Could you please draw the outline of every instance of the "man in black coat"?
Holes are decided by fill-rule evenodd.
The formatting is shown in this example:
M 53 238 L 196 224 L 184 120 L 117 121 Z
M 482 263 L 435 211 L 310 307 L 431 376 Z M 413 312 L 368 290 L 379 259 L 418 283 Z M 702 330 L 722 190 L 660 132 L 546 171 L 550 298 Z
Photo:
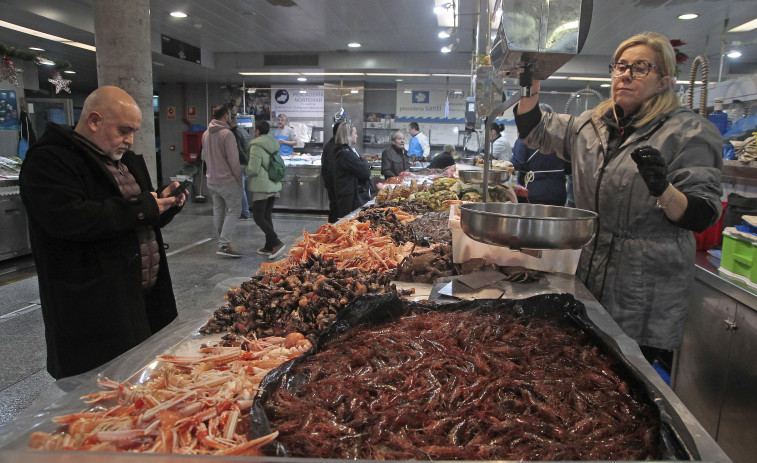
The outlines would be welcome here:
M 142 156 L 130 151 L 134 132 L 140 127 L 142 114 L 135 100 L 120 88 L 105 86 L 94 91 L 84 102 L 81 118 L 74 129 L 51 123 L 44 134 L 28 151 L 19 176 L 21 197 L 29 217 L 30 238 L 37 271 L 47 347 L 47 369 L 53 377 L 60 378 L 85 372 L 107 362 L 140 343 L 172 321 L 178 315 L 160 229 L 168 223 L 184 204 L 186 190 L 174 196 L 168 195 L 180 185 L 175 181 L 157 193 L 153 190 L 147 167 Z

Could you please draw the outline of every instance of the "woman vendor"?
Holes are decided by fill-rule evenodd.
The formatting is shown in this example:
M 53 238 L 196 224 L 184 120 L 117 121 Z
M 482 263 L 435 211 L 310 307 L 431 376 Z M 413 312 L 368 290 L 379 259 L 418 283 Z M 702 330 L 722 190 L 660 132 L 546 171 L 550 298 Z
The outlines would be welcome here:
M 695 241 L 692 231 L 700 232 L 717 221 L 721 213 L 721 135 L 712 123 L 681 105 L 674 91 L 675 53 L 667 38 L 657 33 L 647 32 L 628 38 L 615 51 L 610 66 L 612 97 L 579 116 L 542 113 L 538 106 L 539 81 L 534 82 L 531 96 L 521 99 L 514 112 L 519 135 L 527 146 L 548 153 L 554 152 L 572 165 L 576 207 L 599 213 L 598 231 L 594 240 L 583 249 L 577 275 L 626 333 L 637 341 L 647 359 L 669 361 L 673 350 L 679 347 L 689 304 L 688 295 L 695 268 Z

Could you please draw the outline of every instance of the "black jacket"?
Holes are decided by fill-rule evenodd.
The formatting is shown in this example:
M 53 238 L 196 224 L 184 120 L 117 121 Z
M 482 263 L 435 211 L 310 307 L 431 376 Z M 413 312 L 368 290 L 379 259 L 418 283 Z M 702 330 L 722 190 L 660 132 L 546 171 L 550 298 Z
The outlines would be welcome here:
M 455 164 L 453 156 L 448 152 L 444 151 L 444 152 L 438 154 L 432 159 L 427 168 L 432 169 L 445 169 L 445 168 Z
M 382 152 L 381 173 L 387 179 L 398 175 L 402 172 L 408 171 L 410 167 L 410 159 L 405 148 L 398 148 L 393 145 Z
M 127 150 L 122 159 L 142 190 L 141 195 L 124 198 L 115 180 L 102 162 L 102 155 L 68 128 L 50 123 L 43 136 L 29 150 L 22 166 L 19 179 L 21 196 L 29 218 L 29 233 L 37 271 L 47 347 L 47 369 L 53 377 L 58 378 L 82 373 L 103 364 L 140 343 L 172 321 L 177 313 L 160 227 L 166 225 L 181 208 L 173 208 L 161 215 L 151 193 L 153 189 L 143 157 Z M 141 254 L 136 229 L 138 225 L 152 226 L 158 243 L 160 265 L 156 284 L 144 295 L 141 285 Z
M 336 196 L 338 217 L 342 217 L 359 208 L 371 199 L 371 189 L 370 184 L 371 168 L 369 163 L 361 158 L 349 145 L 343 144 L 337 148 L 334 165 L 334 187 Z

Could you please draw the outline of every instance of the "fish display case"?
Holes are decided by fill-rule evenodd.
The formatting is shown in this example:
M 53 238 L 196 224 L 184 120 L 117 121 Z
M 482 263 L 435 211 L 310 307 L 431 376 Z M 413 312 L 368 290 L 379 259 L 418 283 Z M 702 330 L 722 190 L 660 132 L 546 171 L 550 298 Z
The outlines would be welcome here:
M 223 461 L 243 461 L 239 458 L 205 456 L 151 455 L 132 453 L 113 453 L 46 451 L 31 451 L 26 449 L 29 435 L 34 431 L 52 432 L 56 425 L 51 421 L 54 416 L 80 412 L 86 408 L 79 397 L 96 391 L 96 379 L 105 377 L 118 381 L 139 379 L 157 355 L 173 352 L 188 341 L 201 339 L 197 332 L 212 311 L 224 304 L 223 299 L 230 287 L 238 286 L 248 278 L 232 278 L 220 282 L 208 299 L 208 304 L 196 320 L 176 321 L 137 347 L 95 371 L 75 377 L 61 380 L 51 385 L 29 409 L 4 427 L 0 439 L 0 461 L 14 463 L 42 463 L 75 460 L 79 463 L 98 462 L 106 458 L 111 462 L 146 461 L 173 463 L 212 459 Z M 506 292 L 508 297 L 515 300 L 551 294 L 567 294 L 584 305 L 586 317 L 605 340 L 607 344 L 637 376 L 637 380 L 654 393 L 654 402 L 660 408 L 662 420 L 666 423 L 666 434 L 673 448 L 680 447 L 677 460 L 687 460 L 719 462 L 731 461 L 643 357 L 636 343 L 624 334 L 615 322 L 580 282 L 570 275 L 551 273 L 535 284 L 507 283 Z M 258 461 L 281 462 L 295 460 L 291 458 L 270 456 L 251 458 Z M 347 460 L 305 458 L 296 458 L 303 463 Z
M 31 254 L 31 249 L 28 233 L 28 219 L 19 193 L 18 180 L 14 179 L 0 179 L 0 260 L 5 260 L 24 255 Z

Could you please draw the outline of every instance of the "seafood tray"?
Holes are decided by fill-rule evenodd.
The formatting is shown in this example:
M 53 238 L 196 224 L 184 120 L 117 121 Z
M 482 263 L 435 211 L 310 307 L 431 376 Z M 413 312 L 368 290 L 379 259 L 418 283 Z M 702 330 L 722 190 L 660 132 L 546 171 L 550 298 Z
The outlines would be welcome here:
M 421 305 L 414 303 L 403 303 L 393 295 L 366 297 L 354 301 L 319 338 L 315 349 L 294 360 L 289 362 L 270 372 L 261 384 L 262 391 L 256 396 L 252 414 L 253 433 L 259 435 L 269 434 L 270 429 L 267 412 L 284 410 L 293 403 L 292 395 L 312 384 L 329 381 L 328 376 L 321 376 L 318 367 L 312 372 L 319 377 L 314 383 L 310 382 L 307 363 L 325 343 L 328 352 L 328 341 L 363 326 L 379 327 L 379 332 L 386 332 L 387 328 L 381 328 L 382 324 L 399 319 L 406 315 L 440 311 L 475 312 L 504 312 L 529 319 L 529 323 L 537 323 L 532 319 L 545 319 L 577 330 L 587 336 L 599 350 L 614 360 L 618 387 L 623 395 L 638 397 L 643 406 L 648 408 L 659 422 L 659 430 L 654 437 L 638 438 L 636 442 L 656 439 L 657 454 L 645 457 L 674 460 L 701 460 L 694 440 L 681 418 L 665 400 L 661 391 L 644 377 L 633 364 L 627 361 L 613 340 L 595 326 L 587 316 L 584 305 L 569 294 L 546 294 L 525 299 L 509 300 L 482 300 L 440 305 Z M 423 448 L 432 448 L 437 451 L 434 458 L 422 453 L 402 458 L 392 458 L 394 451 L 402 452 L 389 444 L 391 450 L 381 449 L 392 459 L 460 459 L 480 460 L 484 458 L 457 453 L 462 446 L 455 444 L 440 452 L 438 444 Z M 356 452 L 363 452 L 366 444 L 355 440 L 355 436 L 345 435 L 338 441 L 352 442 Z M 285 445 L 277 441 L 277 456 L 293 457 L 302 456 L 295 453 L 288 453 Z M 345 423 L 336 421 L 334 409 L 313 414 L 325 413 L 331 417 L 326 420 L 336 427 L 343 428 Z M 315 455 L 321 458 L 370 458 L 360 453 L 355 456 Z M 318 421 L 314 418 L 316 429 L 328 438 L 330 431 L 319 427 Z M 285 425 L 296 431 L 296 426 L 279 422 L 277 427 L 283 434 Z M 554 437 L 564 431 L 551 430 L 545 434 Z M 613 453 L 608 453 L 595 459 L 612 459 Z M 313 391 L 305 393 L 308 398 L 319 397 Z M 350 415 L 360 413 L 358 408 L 350 408 Z M 620 439 L 623 435 L 618 433 L 607 440 Z M 397 367 L 384 363 L 383 367 L 392 370 Z M 369 431 L 370 439 L 375 439 L 376 431 Z M 354 403 L 347 393 L 347 403 Z M 404 401 L 406 396 L 401 400 L 392 399 L 395 403 Z M 531 415 L 529 419 L 536 419 L 537 415 Z M 563 444 L 550 444 L 554 448 Z M 518 455 L 516 459 L 522 459 L 524 455 Z M 604 376 L 596 381 L 608 379 Z M 376 366 L 369 359 L 368 364 Z M 355 417 L 355 422 L 363 422 Z M 350 391 L 355 387 L 346 387 Z M 397 434 L 390 430 L 388 434 Z M 353 361 L 345 358 L 345 362 Z

